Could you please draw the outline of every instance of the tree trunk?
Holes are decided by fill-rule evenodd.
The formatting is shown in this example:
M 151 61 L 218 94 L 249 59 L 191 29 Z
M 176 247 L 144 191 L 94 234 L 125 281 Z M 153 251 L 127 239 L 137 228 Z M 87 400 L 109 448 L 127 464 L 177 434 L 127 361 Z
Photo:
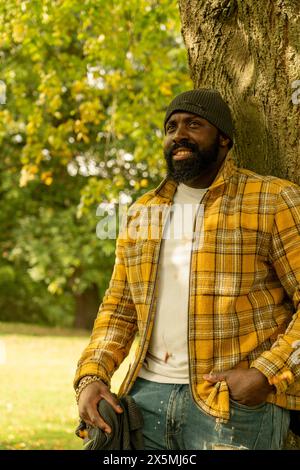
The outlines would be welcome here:
M 78 328 L 82 328 L 91 331 L 94 322 L 99 308 L 100 299 L 99 296 L 99 290 L 97 285 L 94 284 L 80 294 L 75 294 L 75 302 L 76 300 L 75 308 L 75 312 L 74 327 Z
M 300 143 L 299 135 L 300 121 L 300 0 L 262 0 L 254 2 L 250 0 L 179 0 L 183 36 L 187 48 L 192 79 L 195 87 L 213 87 L 219 90 L 232 108 L 236 129 L 236 144 L 233 148 L 233 154 L 239 165 L 247 167 L 261 174 L 270 174 L 291 180 L 300 185 L 300 167 L 299 163 Z
M 191 76 L 195 87 L 212 87 L 219 90 L 232 109 L 236 130 L 233 154 L 238 164 L 262 174 L 270 174 L 284 178 L 300 184 L 300 167 L 299 163 L 300 147 L 300 6 L 299 0 L 220 0 L 179 0 L 183 36 L 188 53 Z M 286 448 L 300 449 L 300 437 L 290 432 Z

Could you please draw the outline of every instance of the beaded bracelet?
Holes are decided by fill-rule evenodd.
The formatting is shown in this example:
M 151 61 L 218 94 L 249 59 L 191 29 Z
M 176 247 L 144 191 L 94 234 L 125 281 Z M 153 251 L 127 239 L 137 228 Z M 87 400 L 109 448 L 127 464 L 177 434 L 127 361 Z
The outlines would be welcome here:
M 84 376 L 80 381 L 78 386 L 75 391 L 77 404 L 79 400 L 79 397 L 84 388 L 91 383 L 98 381 L 102 382 L 101 378 L 97 376 Z

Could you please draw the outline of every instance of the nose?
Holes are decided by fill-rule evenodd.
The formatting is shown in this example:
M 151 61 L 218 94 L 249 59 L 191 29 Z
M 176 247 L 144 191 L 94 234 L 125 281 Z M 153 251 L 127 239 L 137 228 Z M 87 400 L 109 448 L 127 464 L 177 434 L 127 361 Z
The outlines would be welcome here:
M 188 138 L 188 137 L 185 126 L 180 124 L 178 124 L 176 129 L 173 135 L 173 141 L 176 143 L 178 143 L 182 141 L 183 140 L 187 140 Z

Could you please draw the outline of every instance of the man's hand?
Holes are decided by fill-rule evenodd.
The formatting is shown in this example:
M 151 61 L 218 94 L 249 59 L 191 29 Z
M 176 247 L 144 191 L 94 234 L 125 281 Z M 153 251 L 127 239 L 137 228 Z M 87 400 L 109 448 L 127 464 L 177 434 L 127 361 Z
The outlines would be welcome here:
M 124 411 L 116 399 L 111 393 L 109 389 L 105 383 L 101 381 L 95 381 L 86 386 L 82 391 L 79 397 L 78 405 L 79 413 L 80 418 L 87 424 L 98 427 L 102 430 L 107 433 L 111 433 L 111 429 L 107 423 L 103 419 L 99 414 L 97 406 L 100 400 L 103 399 L 107 401 L 112 407 L 116 413 L 121 413 Z
M 216 383 L 220 381 L 226 381 L 229 390 L 230 396 L 232 399 L 242 404 L 250 406 L 254 406 L 259 404 L 265 402 L 268 394 L 274 390 L 273 386 L 269 384 L 265 375 L 255 368 L 251 368 L 247 369 L 233 369 L 223 372 L 218 372 L 204 375 L 203 378 L 212 383 Z

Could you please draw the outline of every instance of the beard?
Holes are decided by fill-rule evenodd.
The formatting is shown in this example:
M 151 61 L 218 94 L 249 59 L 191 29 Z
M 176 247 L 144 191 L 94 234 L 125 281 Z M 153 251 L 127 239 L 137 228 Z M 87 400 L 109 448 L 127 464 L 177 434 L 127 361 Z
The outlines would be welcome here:
M 219 135 L 217 135 L 215 139 L 209 147 L 205 149 L 202 149 L 197 145 L 184 140 L 177 144 L 175 143 L 168 149 L 164 151 L 164 153 L 167 165 L 167 175 L 178 183 L 183 183 L 191 180 L 200 175 L 203 170 L 208 169 L 211 165 L 217 161 L 219 149 Z M 184 160 L 173 160 L 173 152 L 179 148 L 189 149 L 193 152 L 191 156 Z

